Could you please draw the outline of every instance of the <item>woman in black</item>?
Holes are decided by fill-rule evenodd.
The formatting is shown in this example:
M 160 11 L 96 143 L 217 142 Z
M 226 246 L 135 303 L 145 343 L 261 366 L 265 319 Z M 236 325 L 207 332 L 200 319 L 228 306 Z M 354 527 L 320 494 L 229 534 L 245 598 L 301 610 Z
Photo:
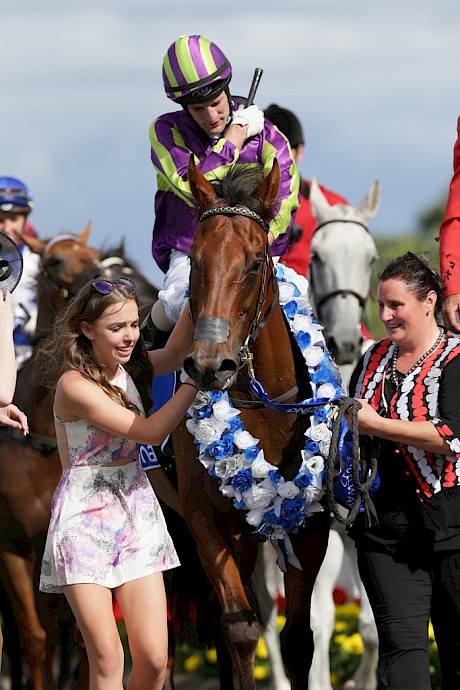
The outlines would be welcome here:
M 362 404 L 358 417 L 360 434 L 380 438 L 378 458 L 380 485 L 373 499 L 380 524 L 366 530 L 361 513 L 350 530 L 357 547 L 360 573 L 372 606 L 379 635 L 379 687 L 385 690 L 427 690 L 431 688 L 428 649 L 428 624 L 431 617 L 439 652 L 443 690 L 460 689 L 460 394 L 460 340 L 447 334 L 437 321 L 443 304 L 440 278 L 416 255 L 408 253 L 391 262 L 381 274 L 378 289 L 379 314 L 389 337 L 374 344 L 365 354 L 353 374 L 350 391 Z

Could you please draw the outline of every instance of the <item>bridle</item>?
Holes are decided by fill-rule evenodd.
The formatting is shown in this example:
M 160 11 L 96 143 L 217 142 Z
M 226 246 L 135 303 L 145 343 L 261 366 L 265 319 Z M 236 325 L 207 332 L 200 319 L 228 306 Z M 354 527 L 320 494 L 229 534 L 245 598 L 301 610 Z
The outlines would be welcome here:
M 261 281 L 257 303 L 254 315 L 248 330 L 248 333 L 240 350 L 240 356 L 242 361 L 252 367 L 252 354 L 250 351 L 259 333 L 266 323 L 270 315 L 277 304 L 279 295 L 278 290 L 278 286 L 275 278 L 273 262 L 269 248 L 268 241 L 265 244 Z M 269 228 L 268 224 L 255 212 L 244 206 L 219 206 L 207 210 L 199 217 L 199 224 L 211 216 L 221 215 L 228 216 L 241 216 L 249 218 L 257 222 L 268 235 Z M 269 287 L 273 288 L 274 298 L 262 319 L 262 313 Z M 192 302 L 190 301 L 191 315 L 193 319 Z
M 253 360 L 253 354 L 251 349 L 258 335 L 268 320 L 279 300 L 278 284 L 276 280 L 274 267 L 268 243 L 266 241 L 264 252 L 261 281 L 255 312 L 244 342 L 239 351 L 241 366 L 246 365 L 252 381 L 256 381 Z M 206 210 L 199 218 L 199 223 L 212 216 L 218 215 L 247 217 L 257 222 L 268 235 L 269 225 L 255 212 L 245 206 L 220 206 Z M 231 398 L 233 405 L 238 408 L 261 409 L 267 405 L 259 401 L 241 400 Z M 299 390 L 296 385 L 288 391 L 270 401 L 275 404 L 281 403 L 294 397 Z M 214 319 L 214 333 L 226 333 L 224 340 L 228 337 L 227 323 L 223 324 L 217 323 L 220 319 Z M 270 286 L 273 291 L 273 299 L 262 319 L 262 314 Z M 193 312 L 192 299 L 189 304 L 191 318 L 193 322 Z M 190 286 L 188 292 L 191 296 Z
M 314 299 L 314 304 L 317 318 L 321 323 L 321 308 L 330 300 L 336 297 L 349 295 L 357 299 L 358 302 L 362 311 L 364 311 L 367 295 L 363 296 L 353 290 L 344 288 L 325 293 L 319 300 Z M 338 222 L 343 223 L 352 223 L 360 226 L 365 229 L 366 233 L 370 233 L 368 227 L 361 221 L 349 219 L 342 219 L 338 220 L 330 219 L 321 223 L 316 227 L 315 234 L 324 227 L 330 224 Z M 314 296 L 314 273 L 312 269 L 312 263 L 311 261 L 310 268 L 309 280 L 312 293 Z
M 48 270 L 46 263 L 47 258 L 46 256 L 52 247 L 61 242 L 70 240 L 79 245 L 82 243 L 79 237 L 70 233 L 63 233 L 51 239 L 44 248 L 41 254 L 41 262 L 43 275 L 47 280 L 44 284 L 44 288 L 48 299 L 51 305 L 52 303 L 52 295 L 48 285 L 49 283 L 58 291 L 61 298 L 66 300 L 75 295 L 64 285 L 61 285 Z

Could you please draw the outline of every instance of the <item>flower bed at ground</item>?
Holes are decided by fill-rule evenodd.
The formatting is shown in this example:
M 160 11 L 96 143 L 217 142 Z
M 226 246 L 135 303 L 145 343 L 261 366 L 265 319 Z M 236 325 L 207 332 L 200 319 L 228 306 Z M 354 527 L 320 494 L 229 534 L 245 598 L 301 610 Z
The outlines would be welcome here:
M 337 588 L 334 593 L 334 599 L 336 603 L 336 612 L 335 627 L 330 647 L 331 686 L 338 690 L 350 679 L 358 666 L 363 649 L 363 643 L 358 631 L 359 603 L 355 602 L 348 602 L 346 592 Z M 217 677 L 217 660 L 215 648 L 203 649 L 194 649 L 185 644 L 177 647 L 175 668 L 177 672 L 197 674 L 204 678 Z M 255 665 L 255 676 L 258 685 L 262 688 L 269 685 L 270 679 L 270 666 L 268 653 L 264 640 L 260 637 L 257 650 Z M 440 675 L 438 654 L 432 626 L 430 623 L 429 630 L 431 674 L 433 688 L 439 687 Z M 122 620 L 119 619 L 120 632 L 126 651 L 129 656 L 126 633 Z M 279 632 L 285 623 L 285 618 L 282 608 L 277 619 Z

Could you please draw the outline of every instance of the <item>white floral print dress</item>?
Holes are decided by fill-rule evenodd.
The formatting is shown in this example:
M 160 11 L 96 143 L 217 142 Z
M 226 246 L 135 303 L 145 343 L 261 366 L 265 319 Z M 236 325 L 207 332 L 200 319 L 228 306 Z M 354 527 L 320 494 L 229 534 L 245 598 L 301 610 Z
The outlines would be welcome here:
M 44 592 L 62 592 L 62 586 L 79 583 L 95 583 L 112 589 L 126 582 L 160 571 L 176 567 L 180 564 L 160 506 L 147 477 L 138 459 L 139 451 L 138 444 L 115 436 L 95 427 L 82 419 L 72 422 L 55 419 L 65 427 L 70 457 L 70 467 L 64 471 L 53 498 L 50 522 L 41 571 L 40 590 Z M 139 409 L 143 410 L 140 396 L 129 374 L 124 369 L 112 383 L 122 388 Z M 122 466 L 105 466 L 116 459 L 133 457 L 133 462 Z

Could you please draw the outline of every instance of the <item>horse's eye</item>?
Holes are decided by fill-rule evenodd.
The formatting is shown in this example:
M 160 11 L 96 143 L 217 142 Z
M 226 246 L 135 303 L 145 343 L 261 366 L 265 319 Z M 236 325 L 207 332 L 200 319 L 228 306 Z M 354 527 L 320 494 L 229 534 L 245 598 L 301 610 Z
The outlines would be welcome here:
M 256 274 L 257 273 L 260 271 L 263 263 L 262 260 L 258 260 L 254 262 L 250 270 L 250 273 Z
M 47 268 L 55 269 L 56 268 L 61 264 L 61 260 L 57 257 L 50 257 L 50 258 L 47 263 Z

